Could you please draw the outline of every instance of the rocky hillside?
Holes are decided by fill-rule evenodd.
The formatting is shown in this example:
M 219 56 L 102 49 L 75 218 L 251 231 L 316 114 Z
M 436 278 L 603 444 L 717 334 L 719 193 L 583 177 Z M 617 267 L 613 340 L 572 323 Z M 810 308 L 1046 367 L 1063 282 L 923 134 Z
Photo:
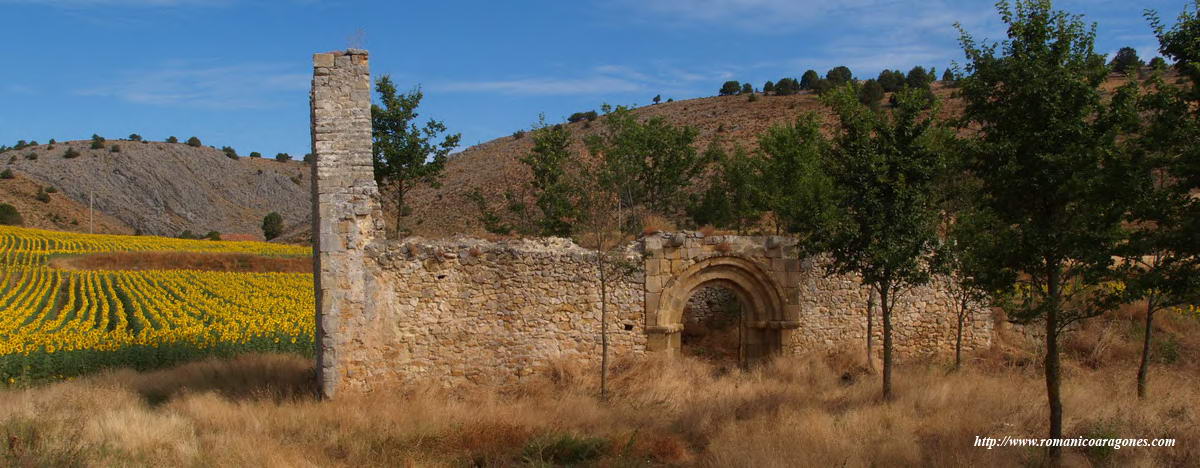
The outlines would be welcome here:
M 214 230 L 221 233 L 260 236 L 263 216 L 272 211 L 280 212 L 291 231 L 310 222 L 309 166 L 296 161 L 283 163 L 274 160 L 243 157 L 234 161 L 217 149 L 159 142 L 140 142 L 125 140 L 110 140 L 100 149 L 90 149 L 91 141 L 59 142 L 53 146 L 45 144 L 0 153 L 0 170 L 11 169 L 19 178 L 0 181 L 1 202 L 34 189 L 19 189 L 19 179 L 28 179 L 33 184 L 56 187 L 58 191 L 52 197 L 64 198 L 72 208 L 57 204 L 24 203 L 18 207 L 30 226 L 30 220 L 66 219 L 64 223 L 53 223 L 47 227 L 86 231 L 88 196 L 94 196 L 95 209 L 111 216 L 122 228 L 114 232 L 136 231 L 148 234 L 175 236 L 186 230 L 201 234 Z M 64 157 L 69 148 L 80 154 L 76 158 Z M 111 151 L 114 144 L 120 148 L 119 152 Z
M 101 211 L 95 211 L 90 219 L 86 203 L 80 203 L 63 194 L 57 187 L 37 182 L 17 173 L 12 179 L 0 179 L 0 203 L 13 205 L 22 216 L 24 226 L 52 230 L 86 233 L 90 232 L 106 234 L 134 234 L 134 229 L 127 224 Z M 39 192 L 45 192 L 44 196 L 39 200 Z

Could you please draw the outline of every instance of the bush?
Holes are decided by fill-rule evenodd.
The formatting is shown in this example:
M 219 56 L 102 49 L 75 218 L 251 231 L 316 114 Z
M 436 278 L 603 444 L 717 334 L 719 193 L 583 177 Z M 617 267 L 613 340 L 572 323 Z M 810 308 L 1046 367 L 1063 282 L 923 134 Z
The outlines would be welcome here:
M 220 149 L 225 155 L 227 157 L 235 160 L 240 159 L 235 149 L 229 146 L 225 146 Z
M 308 164 L 312 164 L 315 160 L 315 157 L 311 154 L 313 153 L 306 153 L 303 158 L 303 162 Z
M 886 92 L 895 92 L 900 90 L 904 85 L 906 77 L 903 73 L 898 70 L 889 70 L 885 69 L 878 76 L 877 80 L 884 90 Z
M 287 153 L 278 153 L 275 157 L 275 161 L 284 162 L 289 161 L 293 158 Z
M 579 122 L 585 120 L 592 121 L 598 118 L 598 113 L 594 110 L 583 112 L 577 112 L 570 115 L 567 120 L 571 123 Z
M 750 94 L 754 92 L 754 90 L 751 84 L 747 82 L 748 83 L 743 83 L 741 88 L 740 91 L 741 94 Z
M 738 81 L 734 80 L 730 80 L 725 82 L 719 90 L 719 96 L 725 96 L 737 94 L 741 89 L 741 85 Z
M 68 159 L 76 158 L 76 157 L 80 156 L 80 153 L 73 148 L 69 148 L 63 153 L 63 158 Z
M 265 240 L 271 240 L 276 238 L 282 234 L 283 226 L 283 220 L 280 214 L 276 212 L 271 212 L 264 217 L 262 225 L 262 229 Z
M 32 152 L 25 155 L 25 159 L 30 160 L 34 160 L 38 159 L 38 155 L 36 153 Z
M 47 203 L 51 200 L 49 195 L 44 189 L 40 188 L 37 194 L 35 195 L 35 199 L 43 203 Z
M 953 71 L 947 67 L 944 71 L 940 80 L 946 82 L 950 82 L 957 81 Z
M 608 450 L 609 444 L 606 439 L 595 437 L 582 437 L 571 434 L 544 435 L 531 441 L 523 448 L 523 461 L 527 464 L 534 466 L 577 466 L 598 458 Z
M 914 66 L 908 73 L 905 79 L 905 83 L 909 88 L 930 89 L 930 84 L 934 79 L 933 75 L 927 72 L 923 66 Z
M 249 157 L 254 158 L 261 158 L 261 153 L 254 151 L 249 154 Z
M 15 177 L 11 169 L 5 169 L 4 171 L 0 172 L 0 179 L 12 179 Z
M 128 139 L 132 141 L 141 141 L 144 139 L 138 134 L 134 133 L 129 135 Z
M 765 94 L 769 93 L 774 92 L 774 90 L 775 84 L 771 81 L 767 80 L 764 84 L 762 88 L 763 93 Z
M 814 83 L 813 88 L 814 92 L 819 95 L 823 94 L 833 89 L 837 86 L 834 82 L 826 79 L 819 79 Z
M 783 78 L 773 85 L 773 89 L 776 95 L 784 96 L 798 93 L 803 88 L 800 82 L 793 78 Z
M 110 152 L 114 153 L 118 153 L 121 152 L 120 146 L 116 144 L 113 144 L 110 149 Z
M 802 76 L 798 84 L 799 84 L 800 89 L 813 89 L 817 82 L 821 79 L 818 73 L 814 70 L 809 69 Z
M 4 203 L 0 203 L 0 225 L 19 226 L 23 224 L 23 220 L 20 214 L 15 207 L 10 204 Z
M 754 93 L 750 93 L 747 97 L 748 102 L 756 102 L 758 99 L 758 95 Z
M 48 193 L 55 193 L 58 191 L 55 187 L 51 186 L 47 186 L 45 189 L 45 192 Z
M 511 136 L 515 139 L 520 139 L 524 137 L 525 135 L 525 131 L 523 130 L 516 130 Z
M 859 102 L 870 107 L 872 109 L 878 109 L 880 102 L 884 95 L 884 90 L 877 80 L 871 79 L 865 82 L 860 88 L 858 94 Z
M 852 81 L 853 77 L 851 70 L 845 66 L 838 66 L 829 70 L 826 75 L 826 79 L 836 85 L 840 85 Z M 816 84 L 814 82 L 814 90 Z
M 1128 47 L 1122 47 L 1115 55 L 1109 65 L 1114 71 L 1122 73 L 1137 72 L 1143 64 L 1134 48 Z
M 220 241 L 221 240 L 221 236 L 219 232 L 215 231 L 210 231 L 202 238 L 204 239 L 216 241 Z
M 48 142 L 49 145 L 53 145 L 57 143 L 55 139 L 51 138 Z
M 1164 71 L 1167 69 L 1167 65 L 1165 61 L 1162 57 L 1154 57 L 1149 63 L 1150 68 L 1156 71 Z
M 97 134 L 93 134 L 91 141 L 91 149 L 102 149 L 105 143 L 105 139 Z
M 187 145 L 193 147 L 201 147 L 202 143 L 200 139 L 195 136 L 191 136 L 186 142 Z
M 165 141 L 168 143 L 177 143 L 179 142 L 178 138 L 174 136 L 169 136 Z

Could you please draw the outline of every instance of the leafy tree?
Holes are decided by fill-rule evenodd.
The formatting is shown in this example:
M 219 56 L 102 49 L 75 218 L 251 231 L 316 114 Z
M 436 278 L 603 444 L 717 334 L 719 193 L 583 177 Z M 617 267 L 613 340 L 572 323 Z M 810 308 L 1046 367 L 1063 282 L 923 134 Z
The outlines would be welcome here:
M 805 90 L 812 89 L 821 78 L 819 74 L 814 70 L 808 69 L 810 70 L 805 71 L 801 78 L 799 82 L 799 88 Z
M 314 156 L 310 153 L 306 153 L 303 157 L 303 162 L 307 164 L 312 164 L 315 160 Z
M 652 101 L 655 104 L 659 104 L 662 100 L 661 94 L 656 94 Z
M 968 238 L 983 239 L 973 246 L 982 260 L 974 277 L 983 282 L 1017 322 L 1043 321 L 1046 329 L 1044 367 L 1049 407 L 1049 438 L 1061 438 L 1063 408 L 1060 395 L 1061 377 L 1059 339 L 1067 325 L 1102 313 L 1093 293 L 1104 280 L 1120 236 L 1126 186 L 1115 144 L 1121 123 L 1101 100 L 1100 87 L 1108 72 L 1102 57 L 1094 52 L 1094 28 L 1088 28 L 1078 16 L 1052 9 L 1050 0 L 1018 0 L 1014 6 L 1005 0 L 996 5 L 1007 26 L 1008 39 L 999 44 L 980 44 L 960 26 L 961 43 L 968 59 L 968 75 L 959 81 L 964 104 L 963 123 L 981 131 L 969 147 L 973 159 L 969 170 L 979 181 L 974 231 L 987 234 Z M 1053 464 L 1061 458 L 1061 447 L 1051 447 L 1048 454 Z
M 797 94 L 802 88 L 801 84 L 793 78 L 781 78 L 774 86 L 774 90 L 777 95 L 783 96 Z
M 201 147 L 202 143 L 200 139 L 195 136 L 191 136 L 186 142 L 187 145 L 191 147 Z
M 951 69 L 948 68 L 944 70 L 940 81 L 948 82 L 952 82 L 956 80 L 954 73 Z
M 167 143 L 178 143 L 179 141 L 177 137 L 173 136 L 169 136 L 165 141 Z
M 76 150 L 74 148 L 68 147 L 64 153 L 63 158 L 67 159 L 71 159 L 80 156 L 80 153 Z
M 859 102 L 869 107 L 873 110 L 878 110 L 881 101 L 884 96 L 884 90 L 877 80 L 870 79 L 865 81 L 858 91 L 858 96 Z
M 740 90 L 740 94 L 749 94 L 754 92 L 753 88 L 751 84 L 747 82 L 748 83 L 743 83 Z
M 603 159 L 606 172 L 599 176 L 614 178 L 606 182 L 618 188 L 621 206 L 625 209 L 641 207 L 666 216 L 674 215 L 684 188 L 688 186 L 700 168 L 700 159 L 693 145 L 698 134 L 696 129 L 688 126 L 676 127 L 659 116 L 641 122 L 627 108 L 619 107 L 604 116 L 604 129 L 584 141 L 589 151 Z
M 880 74 L 877 80 L 883 88 L 885 92 L 895 92 L 900 90 L 904 86 L 906 79 L 905 75 L 900 70 L 889 70 L 885 69 Z
M 825 79 L 818 79 L 813 85 L 812 90 L 818 95 L 822 95 L 838 87 L 835 83 L 829 80 Z
M 771 127 L 759 137 L 757 186 L 758 196 L 751 199 L 757 199 L 761 209 L 772 213 L 776 221 L 777 234 L 785 232 L 796 235 L 806 241 L 814 239 L 828 224 L 832 211 L 833 184 L 824 167 L 824 155 L 830 152 L 830 144 L 821 132 L 822 119 L 814 113 L 804 113 L 792 124 L 780 124 Z
M 572 113 L 567 119 L 569 123 L 574 123 L 586 120 L 587 121 L 593 121 L 598 117 L 598 113 L 594 110 L 590 110 L 588 111 Z
M 1170 29 L 1165 28 L 1162 24 L 1156 13 L 1151 12 L 1148 16 L 1160 42 L 1160 53 L 1174 60 L 1176 69 L 1193 84 L 1191 94 L 1187 94 L 1189 99 L 1199 99 L 1195 96 L 1200 95 L 1200 88 L 1195 87 L 1195 83 L 1200 83 L 1200 55 L 1195 44 L 1200 43 L 1200 30 L 1196 25 L 1197 11 L 1200 11 L 1200 2 L 1197 2 L 1192 11 L 1185 10 L 1179 17 L 1176 26 Z
M 1143 64 L 1142 60 L 1138 56 L 1137 51 L 1131 47 L 1122 47 L 1115 55 L 1111 61 L 1110 65 L 1114 71 L 1124 73 L 1137 72 Z
M 532 132 L 533 147 L 529 153 L 521 157 L 520 161 L 528 167 L 532 175 L 532 185 L 534 192 L 535 203 L 540 213 L 536 220 L 538 235 L 568 237 L 573 233 L 571 221 L 577 217 L 572 200 L 574 189 L 567 175 L 573 155 L 571 145 L 574 138 L 569 128 L 559 125 L 549 126 L 542 117 Z
M 775 86 L 774 82 L 773 82 L 769 80 L 764 83 L 762 90 L 764 94 L 768 94 L 774 92 L 774 88 Z
M 1148 65 L 1152 70 L 1160 72 L 1165 72 L 1167 69 L 1167 65 L 1165 60 L 1161 57 L 1155 57 L 1149 61 Z
M 398 234 L 403 232 L 402 220 L 411 211 L 405 202 L 405 195 L 414 187 L 422 183 L 437 187 L 449 152 L 460 144 L 461 134 L 447 134 L 447 128 L 441 121 L 428 120 L 422 128 L 413 122 L 418 116 L 416 110 L 423 96 L 419 88 L 405 94 L 398 94 L 389 76 L 385 75 L 376 81 L 376 90 L 383 105 L 372 105 L 374 174 L 380 185 L 390 184 L 395 192 L 397 207 L 396 230 Z M 439 143 L 433 143 L 440 135 L 443 140 Z
M 23 219 L 19 212 L 13 205 L 6 203 L 0 203 L 0 225 L 18 226 L 23 225 Z
M 715 163 L 716 167 L 710 184 L 695 203 L 689 207 L 689 216 L 698 225 L 713 225 L 718 227 L 735 229 L 742 234 L 761 217 L 759 185 L 759 175 L 758 159 L 752 157 L 743 148 L 738 147 L 731 153 L 726 152 L 715 141 L 705 153 L 705 160 Z
M 49 145 L 53 145 L 57 143 L 55 139 L 51 138 L 48 142 Z
M 855 274 L 878 295 L 883 329 L 883 397 L 892 399 L 892 315 L 898 298 L 904 291 L 930 282 L 932 269 L 930 258 L 936 249 L 939 214 L 936 189 L 944 164 L 934 142 L 939 131 L 935 119 L 937 105 L 917 90 L 900 90 L 895 110 L 889 114 L 874 112 L 857 101 L 853 86 L 842 86 L 823 99 L 838 115 L 841 129 L 835 140 L 827 170 L 833 182 L 838 215 L 827 229 L 825 245 L 832 257 L 827 271 L 837 274 Z
M 908 73 L 905 79 L 905 85 L 911 88 L 929 89 L 930 85 L 934 78 L 933 74 L 928 72 L 921 66 L 914 66 Z
M 235 149 L 229 146 L 224 146 L 221 150 L 225 156 L 231 159 L 237 160 L 239 157 Z
M 91 144 L 90 149 L 102 149 L 105 143 L 105 139 L 97 134 L 93 134 L 91 140 Z
M 283 231 L 283 218 L 278 212 L 271 212 L 264 217 L 261 228 L 265 239 L 269 241 L 279 237 Z
M 251 158 L 261 158 L 262 156 L 262 154 L 260 152 L 254 151 L 247 155 Z
M 738 94 L 741 89 L 741 85 L 738 81 L 734 80 L 730 80 L 725 82 L 722 86 L 719 91 L 719 96 L 726 96 L 731 95 Z
M 277 153 L 277 154 L 274 159 L 279 162 L 286 162 L 291 160 L 292 156 L 288 153 L 284 152 L 280 152 L 282 153 Z
M 201 238 L 214 241 L 220 241 L 221 239 L 220 233 L 216 231 L 210 231 Z
M 132 141 L 141 141 L 144 139 L 138 134 L 134 133 L 129 135 L 128 139 Z
M 851 82 L 854 79 L 851 71 L 848 67 L 842 66 L 838 66 L 828 71 L 825 78 L 836 86 L 840 86 L 842 84 Z

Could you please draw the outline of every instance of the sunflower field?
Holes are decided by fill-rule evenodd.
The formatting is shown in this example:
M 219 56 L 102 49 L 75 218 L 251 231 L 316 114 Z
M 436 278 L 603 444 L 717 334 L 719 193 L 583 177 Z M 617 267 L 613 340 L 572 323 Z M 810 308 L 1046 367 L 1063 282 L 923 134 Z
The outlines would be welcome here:
M 315 326 L 312 274 L 305 273 L 253 273 L 185 270 L 93 271 L 60 270 L 49 266 L 51 258 L 109 252 L 168 252 L 235 253 L 284 257 L 312 256 L 311 248 L 268 243 L 192 240 L 144 236 L 92 235 L 0 226 L 0 382 L 7 383 L 69 377 L 103 368 L 118 366 L 146 369 L 209 356 L 226 356 L 249 351 L 289 352 L 312 356 Z

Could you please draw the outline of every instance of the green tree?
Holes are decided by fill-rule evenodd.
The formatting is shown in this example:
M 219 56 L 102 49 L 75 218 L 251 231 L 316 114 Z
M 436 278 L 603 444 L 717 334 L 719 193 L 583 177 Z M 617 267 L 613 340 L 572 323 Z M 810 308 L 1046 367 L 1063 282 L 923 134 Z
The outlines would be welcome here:
M 944 70 L 940 81 L 948 82 L 952 82 L 956 80 L 954 73 L 951 69 L 948 68 Z
M 929 89 L 934 78 L 933 74 L 926 71 L 924 67 L 920 66 L 914 66 L 908 73 L 905 78 L 905 85 L 911 88 Z
M 826 79 L 819 79 L 813 84 L 812 89 L 816 95 L 822 95 L 839 87 L 834 82 Z
M 91 139 L 91 144 L 90 149 L 100 149 L 104 148 L 105 140 L 106 139 L 94 133 Z
M 662 99 L 661 94 L 656 94 L 652 100 L 653 103 L 657 105 L 658 104 L 662 101 Z
M 801 84 L 793 78 L 781 78 L 774 86 L 774 90 L 777 95 L 783 96 L 797 94 L 802 88 Z
M 979 136 L 968 145 L 973 157 L 969 172 L 979 178 L 976 231 L 987 235 L 968 237 L 986 240 L 973 246 L 982 259 L 975 277 L 984 282 L 1008 310 L 1010 319 L 1022 322 L 1041 320 L 1045 326 L 1044 370 L 1049 408 L 1049 438 L 1063 436 L 1059 339 L 1067 325 L 1100 314 L 1103 309 L 1090 297 L 1109 269 L 1120 232 L 1126 191 L 1122 162 L 1115 155 L 1119 123 L 1102 102 L 1100 87 L 1109 72 L 1102 57 L 1094 52 L 1094 27 L 1089 28 L 1078 16 L 1052 9 L 1050 0 L 1019 0 L 1013 5 L 1006 1 L 996 4 L 1009 36 L 1001 44 L 980 44 L 960 26 L 961 43 L 968 60 L 968 75 L 959 81 L 964 104 L 963 124 L 979 129 Z M 1061 447 L 1050 447 L 1047 453 L 1053 464 L 1061 458 Z
M 842 84 L 851 82 L 854 79 L 851 71 L 848 67 L 842 66 L 831 68 L 827 73 L 825 78 L 836 86 L 840 86 Z
M 165 141 L 167 143 L 178 143 L 179 141 L 177 137 L 173 136 L 169 136 Z
M 722 86 L 719 91 L 719 96 L 726 96 L 731 95 L 738 94 L 741 89 L 741 85 L 738 81 L 734 80 L 730 80 L 725 82 Z
M 0 179 L 12 179 L 15 177 L 11 169 L 6 168 L 4 171 L 0 172 Z
M 1139 57 L 1136 50 L 1131 47 L 1122 47 L 1114 56 L 1109 65 L 1114 71 L 1122 73 L 1136 73 L 1144 63 Z
M 229 146 L 224 146 L 221 150 L 225 156 L 231 159 L 237 160 L 239 157 L 235 149 Z
M 664 216 L 674 216 L 679 207 L 683 189 L 689 185 L 700 169 L 700 158 L 693 144 L 699 132 L 693 127 L 672 125 L 660 116 L 641 121 L 627 108 L 619 107 L 604 115 L 604 128 L 585 140 L 588 151 L 604 160 L 605 172 L 598 176 L 613 178 L 605 182 L 617 188 L 622 209 L 642 208 Z M 622 217 L 627 220 L 635 218 Z
M 382 186 L 386 184 L 391 186 L 396 198 L 397 212 L 395 228 L 398 235 L 404 232 L 401 220 L 411 212 L 405 201 L 406 194 L 414 187 L 422 183 L 437 187 L 449 152 L 458 146 L 462 134 L 448 134 L 446 126 L 440 121 L 428 120 L 422 128 L 414 122 L 418 116 L 416 110 L 424 94 L 418 88 L 406 94 L 398 94 L 395 86 L 387 74 L 377 79 L 376 88 L 381 105 L 372 105 L 374 171 L 377 182 Z M 443 138 L 440 143 L 433 142 L 439 137 Z
M 536 220 L 537 230 L 540 235 L 566 237 L 572 236 L 572 220 L 578 217 L 571 199 L 575 190 L 567 175 L 574 158 L 571 147 L 574 138 L 569 128 L 562 125 L 548 125 L 542 116 L 532 132 L 533 147 L 530 152 L 519 159 L 531 171 L 535 203 L 540 213 Z M 510 207 L 519 206 L 510 203 Z
M 771 127 L 759 137 L 757 188 L 758 194 L 756 198 L 761 208 L 772 213 L 775 217 L 777 233 L 785 232 L 796 235 L 806 243 L 827 227 L 832 211 L 833 183 L 825 170 L 825 155 L 831 151 L 830 143 L 821 133 L 822 119 L 814 113 L 804 113 L 792 124 L 779 124 Z
M 23 224 L 23 219 L 18 210 L 13 205 L 6 203 L 0 203 L 0 225 L 19 226 Z
M 251 158 L 261 158 L 262 156 L 262 154 L 260 152 L 254 151 L 248 154 L 248 156 Z
M 725 152 L 718 142 L 713 142 L 705 153 L 704 159 L 716 164 L 709 185 L 694 204 L 689 207 L 689 216 L 698 225 L 712 225 L 723 228 L 732 228 L 741 233 L 745 233 L 762 215 L 760 204 L 758 159 L 753 157 L 741 147 L 736 147 L 732 153 Z
M 775 86 L 774 82 L 773 82 L 769 80 L 764 83 L 762 90 L 764 94 L 768 94 L 774 92 L 774 88 Z
M 191 136 L 186 142 L 187 145 L 191 147 L 201 147 L 202 143 L 200 139 L 195 136 Z
M 844 86 L 827 95 L 824 102 L 833 108 L 839 119 L 840 125 L 827 169 L 836 191 L 837 214 L 827 229 L 825 245 L 831 256 L 828 272 L 838 274 L 855 274 L 878 295 L 883 329 L 883 357 L 882 392 L 885 399 L 892 399 L 893 348 L 892 315 L 902 292 L 930 281 L 938 237 L 939 207 L 937 201 L 937 183 L 944 168 L 941 154 L 936 149 L 936 104 L 917 90 L 899 91 L 896 108 L 889 114 L 875 112 L 858 102 L 853 86 Z
M 820 75 L 814 70 L 810 69 L 805 71 L 801 78 L 799 82 L 799 88 L 804 90 L 813 89 L 817 81 L 821 79 Z
M 128 139 L 132 141 L 141 141 L 144 139 L 138 134 L 134 133 L 129 135 Z
M 881 101 L 884 96 L 884 90 L 877 80 L 870 79 L 865 81 L 858 91 L 858 96 L 859 102 L 869 107 L 873 110 L 878 110 Z
M 277 154 L 274 159 L 279 162 L 286 162 L 291 160 L 292 156 L 289 154 L 285 152 L 280 152 L 282 153 L 277 153 Z
M 265 239 L 269 241 L 278 237 L 282 234 L 283 228 L 283 218 L 278 212 L 271 212 L 264 217 L 261 228 Z
M 889 70 L 885 69 L 880 74 L 877 80 L 883 88 L 885 92 L 895 92 L 900 90 L 904 86 L 906 77 L 903 73 L 898 70 Z
M 748 82 L 742 84 L 739 94 L 750 94 L 754 92 L 752 85 Z
M 76 150 L 74 148 L 68 147 L 64 153 L 63 158 L 67 159 L 71 159 L 80 156 L 80 153 Z M 35 157 L 30 159 L 36 159 Z

